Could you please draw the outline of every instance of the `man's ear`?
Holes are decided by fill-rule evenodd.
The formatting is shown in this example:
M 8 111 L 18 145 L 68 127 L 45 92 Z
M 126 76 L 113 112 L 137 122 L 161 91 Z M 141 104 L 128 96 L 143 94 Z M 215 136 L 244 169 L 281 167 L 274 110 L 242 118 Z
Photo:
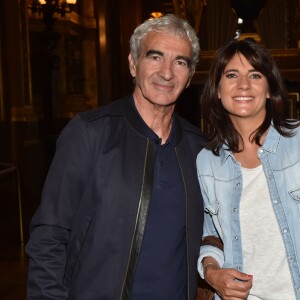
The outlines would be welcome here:
M 193 70 L 189 76 L 189 78 L 185 87 L 186 88 L 190 85 L 192 78 L 195 72 L 195 69 L 194 72 Z
M 135 77 L 136 75 L 136 68 L 133 57 L 130 51 L 128 58 L 129 64 L 130 73 L 132 77 Z

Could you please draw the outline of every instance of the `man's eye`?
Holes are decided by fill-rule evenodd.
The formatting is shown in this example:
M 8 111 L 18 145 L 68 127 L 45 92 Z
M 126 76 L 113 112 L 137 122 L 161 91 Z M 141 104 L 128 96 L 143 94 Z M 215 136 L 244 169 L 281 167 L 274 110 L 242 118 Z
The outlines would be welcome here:
M 177 60 L 175 63 L 180 66 L 187 67 L 188 65 L 186 61 L 182 60 Z
M 161 57 L 157 55 L 153 55 L 149 56 L 149 59 L 156 61 L 157 61 L 161 60 Z

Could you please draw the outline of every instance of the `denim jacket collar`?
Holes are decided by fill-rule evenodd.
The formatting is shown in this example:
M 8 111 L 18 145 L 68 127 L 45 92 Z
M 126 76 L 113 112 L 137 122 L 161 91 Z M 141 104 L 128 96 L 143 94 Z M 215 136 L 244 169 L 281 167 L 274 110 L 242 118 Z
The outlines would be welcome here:
M 275 128 L 274 128 L 272 124 L 269 128 L 265 141 L 261 148 L 264 151 L 266 151 L 270 153 L 277 154 L 277 152 L 279 144 L 280 139 L 280 135 Z
M 260 147 L 258 151 L 258 155 L 261 156 L 265 151 L 270 153 L 277 154 L 278 144 L 279 146 L 280 135 L 273 126 L 274 125 L 271 125 L 268 130 L 268 131 L 264 144 Z M 232 151 L 229 150 L 227 145 L 223 144 L 220 150 L 220 155 L 221 165 L 223 165 L 229 156 L 236 162 L 236 161 L 232 152 Z

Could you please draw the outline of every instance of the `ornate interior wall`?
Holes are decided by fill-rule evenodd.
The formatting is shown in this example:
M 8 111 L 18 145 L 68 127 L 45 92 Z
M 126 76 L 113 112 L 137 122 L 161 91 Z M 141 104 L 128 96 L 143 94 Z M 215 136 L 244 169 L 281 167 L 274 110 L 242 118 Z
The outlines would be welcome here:
M 198 100 L 214 51 L 222 44 L 235 36 L 237 16 L 232 11 L 229 0 L 195 0 L 191 1 L 173 0 L 114 0 L 78 0 L 73 12 L 63 17 L 56 15 L 52 35 L 45 36 L 45 28 L 41 15 L 32 14 L 30 8 L 31 0 L 1 0 L 0 5 L 0 134 L 1 141 L 0 161 L 13 162 L 19 166 L 23 173 L 22 182 L 24 193 L 29 194 L 39 191 L 53 154 L 57 135 L 68 120 L 80 111 L 103 105 L 132 91 L 132 81 L 128 69 L 129 38 L 134 28 L 154 11 L 173 12 L 189 19 L 198 32 L 202 50 L 199 64 L 191 85 L 178 102 L 178 112 L 195 124 L 202 125 L 198 113 L 199 107 Z M 300 54 L 299 46 L 300 34 L 300 0 L 268 0 L 267 4 L 255 23 L 262 40 L 271 50 L 287 80 L 287 85 L 295 100 L 291 113 L 299 112 Z

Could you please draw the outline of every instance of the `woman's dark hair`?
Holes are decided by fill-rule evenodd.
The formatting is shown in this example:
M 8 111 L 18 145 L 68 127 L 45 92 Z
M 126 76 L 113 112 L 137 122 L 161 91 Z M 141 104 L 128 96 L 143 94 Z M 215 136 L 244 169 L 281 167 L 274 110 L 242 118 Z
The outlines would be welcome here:
M 286 137 L 293 136 L 293 129 L 299 126 L 299 121 L 293 120 L 289 120 L 288 97 L 284 82 L 276 63 L 268 50 L 262 45 L 251 39 L 247 39 L 239 41 L 232 41 L 226 44 L 217 50 L 210 68 L 208 78 L 204 86 L 201 97 L 201 108 L 204 122 L 209 128 L 207 143 L 206 148 L 213 151 L 218 156 L 220 148 L 224 143 L 233 152 L 241 152 L 239 145 L 242 139 L 232 123 L 228 113 L 224 108 L 218 96 L 218 89 L 220 81 L 226 66 L 236 53 L 241 54 L 246 58 L 256 71 L 260 72 L 266 77 L 270 97 L 266 102 L 266 115 L 263 123 L 251 134 L 251 140 L 261 146 L 260 141 L 261 136 L 267 131 L 272 122 L 275 129 L 282 135 Z

